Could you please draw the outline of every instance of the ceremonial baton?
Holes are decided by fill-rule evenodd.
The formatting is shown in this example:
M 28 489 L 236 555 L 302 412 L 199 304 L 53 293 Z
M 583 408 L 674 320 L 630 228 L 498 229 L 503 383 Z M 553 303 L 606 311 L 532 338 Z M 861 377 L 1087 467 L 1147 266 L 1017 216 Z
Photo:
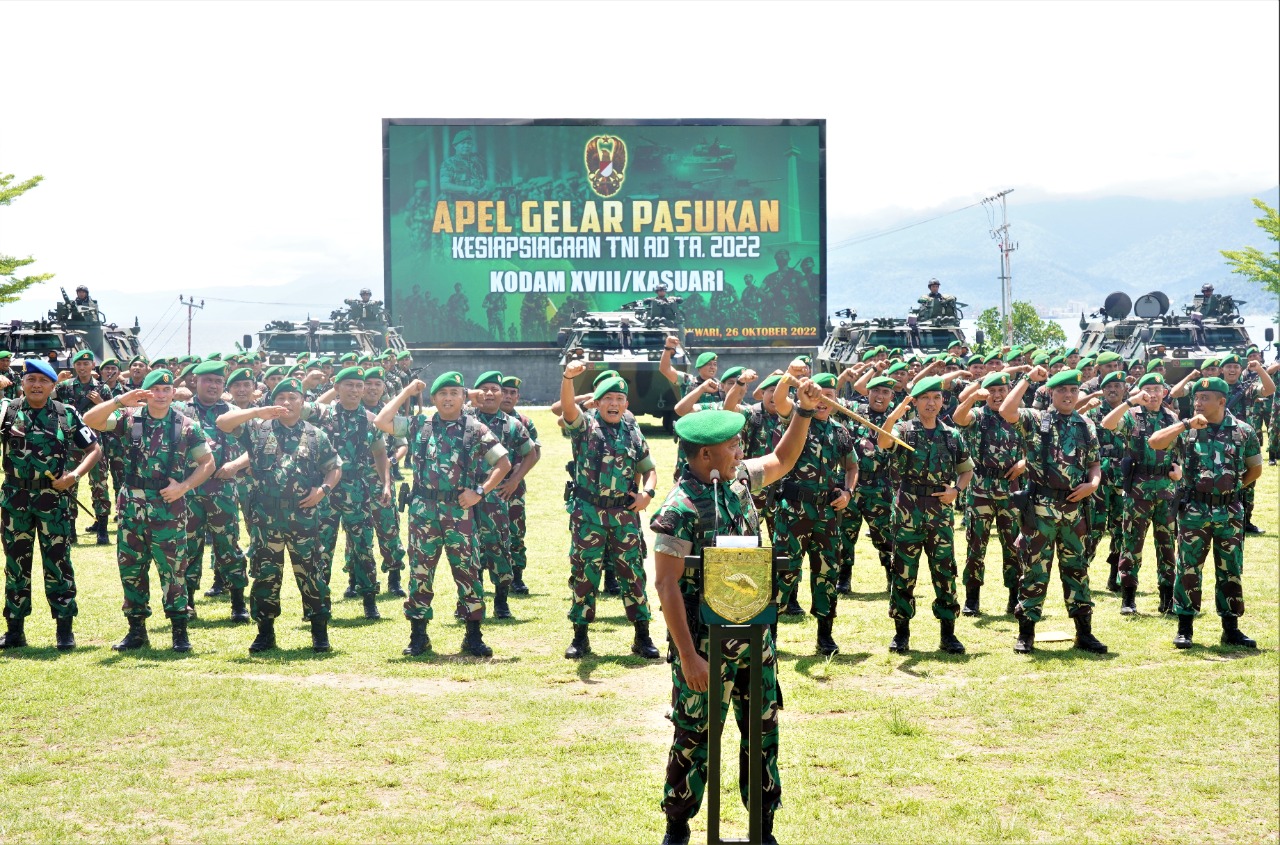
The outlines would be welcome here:
M 914 448 L 888 430 L 877 425 L 861 415 L 847 408 L 837 401 L 826 403 L 836 412 L 891 439 L 897 444 L 914 453 Z M 783 374 L 779 380 L 779 384 L 784 386 L 793 385 L 799 387 L 799 382 L 789 374 Z
M 93 513 L 92 509 L 86 507 L 73 493 L 71 496 L 80 509 L 88 513 Z M 52 481 L 56 481 L 57 477 L 50 471 L 46 470 L 45 475 L 48 478 Z M 56 492 L 63 492 L 61 491 L 55 491 Z M 70 489 L 68 488 L 68 493 Z

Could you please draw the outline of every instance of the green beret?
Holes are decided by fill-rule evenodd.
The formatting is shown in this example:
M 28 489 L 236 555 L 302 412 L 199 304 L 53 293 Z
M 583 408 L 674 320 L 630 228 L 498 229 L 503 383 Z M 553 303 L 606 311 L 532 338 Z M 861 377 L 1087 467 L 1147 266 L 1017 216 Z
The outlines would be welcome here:
M 1123 382 L 1125 378 L 1123 371 L 1114 371 L 1102 377 L 1099 382 L 1099 388 L 1117 382 Z
M 1223 378 L 1209 377 L 1207 378 L 1201 378 L 1192 383 L 1191 388 L 1193 393 L 1206 392 L 1215 392 L 1220 393 L 1225 396 L 1230 394 L 1230 388 Z
M 1064 357 L 1068 357 L 1072 355 L 1079 355 L 1079 351 L 1078 348 L 1073 347 L 1068 349 L 1063 353 Z
M 988 364 L 996 360 L 1000 360 L 1000 351 L 996 351 L 986 354 L 982 359 L 983 363 Z
M 140 363 L 147 364 L 148 362 L 144 356 L 140 355 L 135 355 L 128 362 L 130 366 L 135 363 Z
M 717 445 L 730 440 L 738 434 L 747 422 L 745 418 L 740 412 L 723 410 L 707 410 L 682 416 L 675 424 L 675 433 L 683 441 L 699 446 L 708 446 Z
M 192 371 L 196 376 L 205 375 L 225 375 L 226 369 L 226 365 L 222 362 L 218 360 L 211 360 L 201 363 L 192 365 Z
M 99 366 L 100 369 L 107 366 L 115 366 L 119 369 L 119 363 L 117 359 L 113 357 L 108 357 L 101 362 Z M 4 355 L 0 355 L 0 357 L 8 357 Z
M 311 356 L 310 352 L 305 351 L 296 357 L 296 361 L 300 363 L 304 362 L 310 359 Z
M 713 362 L 718 360 L 717 354 L 713 352 L 705 352 L 700 354 L 696 360 L 695 369 L 699 369 Z
M 955 348 L 960 347 L 964 345 L 962 341 L 958 340 L 954 340 L 948 344 L 946 348 L 948 350 Z
M 1121 360 L 1121 356 L 1117 353 L 1110 351 L 1104 351 L 1099 353 L 1096 359 L 1096 363 L 1100 365 L 1115 362 Z
M 1040 350 L 1039 346 L 1033 343 L 1029 344 L 1026 344 L 1021 347 L 1021 351 L 1024 356 L 1031 355 L 1032 353 Z
M 1260 354 L 1260 350 L 1258 346 L 1252 345 L 1245 349 L 1244 355 L 1246 356 L 1253 354 Z
M 736 366 L 728 369 L 719 376 L 720 381 L 725 381 L 729 379 L 738 377 L 745 372 L 745 368 L 740 366 Z
M 335 375 L 334 380 L 335 385 L 346 380 L 362 380 L 366 377 L 364 368 L 356 366 L 344 368 Z
M 183 379 L 192 374 L 192 372 L 198 365 L 194 363 L 190 363 L 183 367 L 178 374 L 179 379 Z
M 342 364 L 354 363 L 358 360 L 359 356 L 356 352 L 349 352 L 342 355 L 337 359 L 337 363 Z
M 1022 356 L 1022 348 L 1019 346 L 1013 346 L 1006 355 L 1009 360 Z
M 616 376 L 603 382 L 597 386 L 593 394 L 593 398 L 598 401 L 605 395 L 611 392 L 621 393 L 625 396 L 629 394 L 629 389 L 626 381 L 621 378 Z
M 1079 370 L 1071 369 L 1073 370 L 1063 370 L 1049 379 L 1046 384 L 1050 390 L 1060 387 L 1078 387 L 1080 384 L 1080 378 L 1081 374 Z
M 903 354 L 903 350 L 900 348 L 895 348 L 886 350 L 891 357 L 899 357 Z
M 1201 369 L 1211 367 L 1216 367 L 1220 366 L 1218 360 L 1214 358 L 1208 358 L 1203 361 L 1201 365 Z
M 861 362 L 865 362 L 869 360 L 879 353 L 877 348 L 869 348 L 862 353 Z
M 279 394 L 287 392 L 302 394 L 301 382 L 295 378 L 287 378 L 282 380 L 271 390 L 269 398 L 272 402 L 277 398 Z
M 159 385 L 173 385 L 173 374 L 166 370 L 161 369 L 150 372 L 144 379 L 142 385 L 142 389 L 149 389 L 154 386 Z
M 385 370 L 380 366 L 366 369 L 365 372 L 364 377 L 366 381 L 371 379 L 384 380 L 385 378 Z
M 522 384 L 522 379 L 515 376 L 504 376 L 501 381 L 502 387 L 519 389 Z
M 487 371 L 478 376 L 473 384 L 473 389 L 477 389 L 486 384 L 491 383 L 501 386 L 502 373 L 493 369 L 492 371 Z
M 318 371 L 322 369 L 323 365 L 320 359 L 316 359 L 307 363 L 304 369 L 307 371 Z
M 150 367 L 165 367 L 169 366 L 169 362 L 167 358 L 159 357 L 155 359 L 150 363 Z
M 621 377 L 617 370 L 607 369 L 595 376 L 592 382 L 593 388 L 597 386 L 604 381 L 613 378 Z
M 253 381 L 252 371 L 246 367 L 234 370 L 227 378 L 225 386 L 229 387 L 233 384 L 242 381 Z
M 899 361 L 890 365 L 885 371 L 883 375 L 891 375 L 906 369 L 908 365 L 904 362 Z
M 1048 360 L 1048 365 L 1051 366 L 1058 364 L 1065 364 L 1065 356 L 1060 354 L 1052 356 Z
M 1157 358 L 1147 362 L 1146 368 L 1146 372 L 1150 373 L 1157 369 L 1163 369 L 1164 365 L 1163 361 Z
M 1050 359 L 1048 353 L 1041 352 L 1032 357 L 1032 363 L 1035 365 L 1042 365 L 1047 363 Z
M 396 360 L 403 360 L 412 358 L 412 353 L 407 350 L 402 350 L 396 353 Z
M 1081 369 L 1087 366 L 1093 366 L 1095 363 L 1095 359 L 1092 357 L 1083 357 L 1078 361 L 1077 368 Z
M 214 352 L 216 353 L 212 353 L 208 356 L 208 360 L 220 360 L 223 354 L 219 352 Z
M 966 365 L 969 366 L 983 362 L 983 355 L 976 353 L 969 356 L 966 360 Z
M 818 387 L 826 389 L 835 389 L 837 385 L 837 378 L 833 373 L 823 372 L 814 376 L 812 380 Z
M 763 390 L 777 385 L 781 379 L 781 374 L 775 374 L 770 375 L 763 380 L 759 386 L 759 389 Z
M 911 389 L 910 394 L 914 399 L 926 393 L 933 392 L 940 392 L 943 388 L 941 377 L 930 377 L 924 379 L 919 382 Z
M 434 396 L 439 390 L 448 387 L 463 387 L 464 383 L 461 373 L 456 371 L 450 371 L 441 374 L 432 383 L 430 389 L 430 394 Z
M 984 388 L 988 388 L 996 386 L 1008 386 L 1011 380 L 1009 374 L 1002 371 L 986 375 L 980 384 Z
M 274 365 L 264 369 L 262 376 L 264 380 L 277 376 L 283 376 L 288 369 L 282 365 Z
M 806 365 L 812 364 L 812 357 L 806 354 L 798 356 L 793 360 L 799 361 Z
M 1241 365 L 1242 363 L 1239 355 L 1233 353 L 1222 357 L 1219 363 L 1219 366 L 1225 367 L 1226 365 L 1231 364 Z
M 868 390 L 884 387 L 884 388 L 895 389 L 897 384 L 895 380 L 884 376 L 880 376 L 870 380 L 866 386 Z
M 1166 383 L 1164 377 L 1158 373 L 1148 373 L 1140 378 L 1136 386 L 1140 388 L 1150 384 L 1158 384 L 1162 385 Z
M 93 351 L 86 349 L 78 352 L 71 358 L 71 362 L 75 363 L 82 360 L 88 360 L 92 362 L 94 359 Z
M 384 349 L 380 357 L 384 359 L 389 357 L 393 359 L 396 355 L 396 350 L 389 347 Z

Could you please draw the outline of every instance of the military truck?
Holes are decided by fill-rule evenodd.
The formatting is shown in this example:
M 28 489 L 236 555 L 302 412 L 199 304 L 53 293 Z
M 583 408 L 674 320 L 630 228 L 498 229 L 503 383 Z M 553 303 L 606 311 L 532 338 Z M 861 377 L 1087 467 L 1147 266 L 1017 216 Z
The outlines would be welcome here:
M 671 384 L 658 370 L 668 336 L 680 337 L 678 328 L 660 323 L 649 325 L 641 322 L 633 311 L 578 312 L 571 326 L 560 330 L 558 340 L 561 347 L 559 362 L 562 371 L 572 359 L 584 359 L 588 369 L 574 381 L 575 394 L 590 393 L 592 381 L 602 370 L 616 369 L 629 386 L 629 408 L 634 415 L 649 415 L 661 418 L 665 430 L 670 430 L 674 423 L 674 407 L 680 398 Z M 681 369 L 688 363 L 684 349 L 679 347 L 673 355 L 672 364 Z
M 258 334 L 259 352 L 265 354 L 269 364 L 293 363 L 302 353 L 336 357 L 349 352 L 371 355 L 378 354 L 372 332 L 358 328 L 354 322 L 342 318 L 325 321 L 310 318 L 300 322 L 277 320 L 269 322 Z M 251 347 L 254 338 L 245 334 L 242 345 L 247 349 Z
M 54 321 L 46 320 L 25 321 L 13 319 L 0 333 L 0 346 L 18 358 L 28 358 L 49 361 L 57 369 L 70 369 L 70 357 L 88 347 L 84 333 L 70 329 Z M 56 356 L 50 360 L 50 353 Z
M 904 354 L 926 355 L 944 351 L 954 341 L 966 342 L 965 335 L 959 324 L 967 304 L 956 302 L 954 297 L 942 297 L 939 305 L 921 303 L 911 309 L 906 318 L 881 317 L 859 320 L 856 312 L 849 308 L 836 311 L 833 315 L 839 322 L 828 321 L 826 338 L 814 357 L 814 371 L 838 374 L 859 360 L 866 349 L 878 346 L 902 350 Z M 978 331 L 975 344 L 980 345 L 984 339 Z

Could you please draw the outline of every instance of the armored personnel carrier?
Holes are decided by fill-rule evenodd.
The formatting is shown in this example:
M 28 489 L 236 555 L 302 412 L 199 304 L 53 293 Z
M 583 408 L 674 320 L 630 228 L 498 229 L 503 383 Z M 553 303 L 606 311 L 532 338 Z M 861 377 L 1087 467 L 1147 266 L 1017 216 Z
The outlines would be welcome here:
M 258 334 L 259 350 L 267 356 L 268 364 L 292 363 L 303 353 L 335 357 L 350 352 L 361 354 L 375 355 L 378 351 L 374 344 L 374 333 L 358 328 L 354 322 L 340 318 L 326 321 L 311 319 L 300 322 L 277 320 L 269 322 Z M 252 343 L 252 336 L 245 335 L 243 345 L 248 349 Z
M 594 379 L 602 370 L 617 370 L 629 387 L 629 410 L 636 415 L 651 415 L 661 419 L 665 429 L 674 424 L 674 407 L 679 398 L 671 384 L 658 370 L 668 336 L 680 337 L 678 328 L 660 322 L 653 325 L 643 323 L 632 310 L 611 312 L 578 312 L 571 326 L 560 330 L 558 339 L 561 349 L 559 364 L 563 372 L 569 361 L 580 358 L 587 362 L 587 370 L 574 381 L 575 394 L 589 393 Z M 671 363 L 679 369 L 688 363 L 683 348 L 677 348 Z
M 349 322 L 359 329 L 369 332 L 375 349 L 380 350 L 391 348 L 398 352 L 407 349 L 407 344 L 397 327 L 389 325 L 387 312 L 380 300 L 346 299 L 343 304 L 347 307 L 334 310 L 330 315 L 330 320 Z
M 926 303 L 924 298 L 903 318 L 880 317 L 859 321 L 857 313 L 849 308 L 838 311 L 833 315 L 841 322 L 828 324 L 827 336 L 814 358 L 814 371 L 838 374 L 860 359 L 866 349 L 878 346 L 902 350 L 904 354 L 926 355 L 944 351 L 954 341 L 966 342 L 965 335 L 959 324 L 967 304 L 958 302 L 951 295 Z M 984 341 L 979 331 L 975 342 L 979 345 Z
M 140 327 L 136 318 L 133 327 L 124 328 L 108 322 L 94 300 L 80 301 L 71 299 L 63 288 L 61 302 L 47 312 L 47 318 L 40 320 L 13 320 L 0 331 L 0 347 L 11 352 L 17 357 L 38 357 L 48 361 L 50 352 L 56 353 L 57 366 L 66 368 L 72 355 L 84 349 L 92 350 L 98 362 L 113 357 L 123 362 L 145 353 L 139 339 Z

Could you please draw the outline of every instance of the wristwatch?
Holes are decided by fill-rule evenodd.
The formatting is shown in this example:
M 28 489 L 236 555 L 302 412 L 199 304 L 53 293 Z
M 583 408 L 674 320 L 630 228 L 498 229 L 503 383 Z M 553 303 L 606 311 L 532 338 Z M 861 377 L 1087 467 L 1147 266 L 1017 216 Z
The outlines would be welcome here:
M 486 495 L 482 484 L 473 489 L 475 493 L 482 498 Z
M 656 489 L 644 489 L 644 493 L 651 499 L 655 498 L 656 494 Z
M 327 483 L 322 483 L 320 487 L 326 496 L 330 494 L 332 490 L 331 486 Z

